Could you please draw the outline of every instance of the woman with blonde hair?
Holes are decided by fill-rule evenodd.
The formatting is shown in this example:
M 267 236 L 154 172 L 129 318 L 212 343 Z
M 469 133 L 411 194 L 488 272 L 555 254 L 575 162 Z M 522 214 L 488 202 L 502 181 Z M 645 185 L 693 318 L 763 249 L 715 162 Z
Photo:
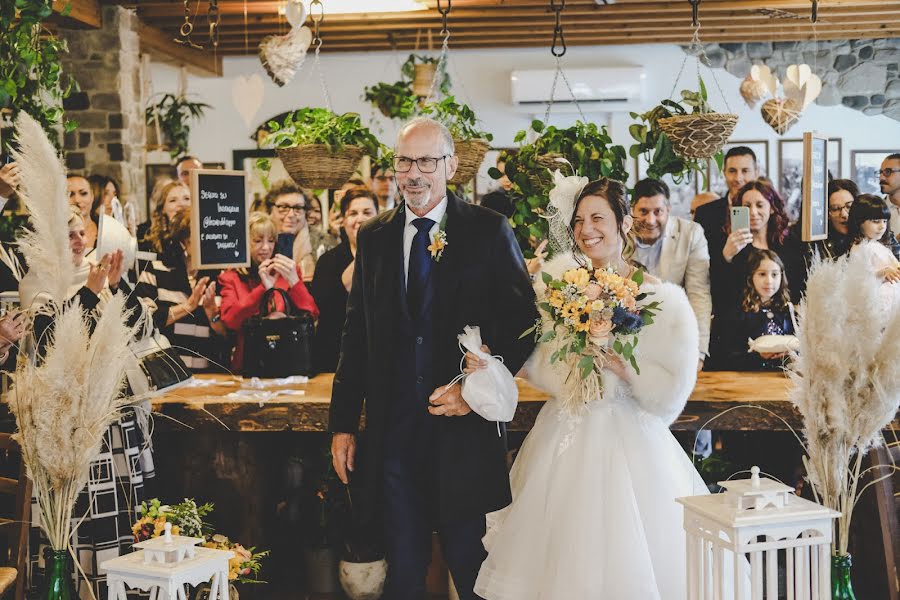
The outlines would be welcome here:
M 266 291 L 274 288 L 285 290 L 294 308 L 310 312 L 315 320 L 320 312 L 304 283 L 301 269 L 292 258 L 275 253 L 277 234 L 276 224 L 267 213 L 255 212 L 249 216 L 251 269 L 229 269 L 220 274 L 218 280 L 221 291 L 221 308 L 222 320 L 228 329 L 238 333 L 232 360 L 232 369 L 237 372 L 242 368 L 244 341 L 242 325 L 248 319 L 259 314 L 261 302 Z M 274 306 L 269 315 L 285 312 L 285 307 L 279 293 L 272 297 Z
M 150 228 L 140 245 L 140 249 L 160 253 L 164 251 L 164 241 L 170 233 L 171 223 L 177 213 L 187 210 L 191 207 L 191 196 L 190 189 L 181 180 L 163 180 L 155 186 L 151 197 L 151 203 L 152 211 Z

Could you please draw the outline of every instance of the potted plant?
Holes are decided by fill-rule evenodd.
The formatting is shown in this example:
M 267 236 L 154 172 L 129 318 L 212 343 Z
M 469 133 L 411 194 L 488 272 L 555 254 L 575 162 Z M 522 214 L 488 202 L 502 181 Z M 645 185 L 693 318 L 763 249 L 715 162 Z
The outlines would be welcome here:
M 656 123 L 661 131 L 667 136 L 677 154 L 686 159 L 708 159 L 720 152 L 728 140 L 736 125 L 738 117 L 734 114 L 717 113 L 713 111 L 708 102 L 707 90 L 702 78 L 699 78 L 699 91 L 682 90 L 682 103 L 666 100 L 661 103 L 662 112 L 668 112 L 668 116 L 657 115 Z M 686 107 L 690 107 L 690 113 Z
M 288 114 L 283 123 L 270 121 L 268 125 L 269 133 L 264 140 L 267 147 L 274 148 L 289 174 L 300 187 L 315 189 L 337 189 L 349 179 L 357 168 L 363 155 L 378 155 L 380 144 L 368 128 L 363 126 L 357 113 L 347 113 L 340 115 L 323 108 L 304 108 Z
M 492 178 L 499 179 L 505 174 L 513 184 L 511 195 L 515 211 L 511 220 L 518 240 L 527 257 L 532 257 L 534 247 L 549 235 L 549 224 L 544 215 L 553 181 L 552 171 L 558 169 L 594 180 L 604 176 L 626 182 L 628 175 L 625 165 L 626 153 L 624 146 L 614 145 L 605 127 L 579 121 L 571 127 L 562 129 L 534 120 L 530 127 L 539 136 L 533 142 L 524 144 L 528 131 L 518 131 L 514 140 L 522 145 L 518 151 L 508 157 L 503 174 L 494 166 L 488 171 Z
M 415 113 L 418 103 L 418 98 L 412 90 L 409 81 L 401 80 L 394 83 L 379 83 L 374 86 L 365 88 L 364 99 L 378 107 L 382 114 L 388 118 L 405 120 L 411 118 Z
M 648 162 L 646 176 L 655 179 L 659 179 L 670 174 L 675 182 L 679 183 L 696 172 L 705 173 L 705 160 L 683 156 L 676 151 L 671 140 L 661 127 L 660 121 L 678 115 L 687 115 L 689 108 L 708 112 L 709 108 L 706 98 L 706 91 L 701 79 L 701 92 L 682 91 L 682 103 L 666 99 L 650 110 L 642 114 L 631 112 L 632 117 L 641 121 L 629 126 L 629 132 L 636 143 L 630 147 L 630 156 L 634 158 L 643 155 Z M 723 155 L 720 147 L 711 157 L 715 160 L 721 171 Z
M 411 54 L 401 67 L 401 73 L 405 80 L 411 82 L 413 93 L 420 98 L 428 98 L 434 83 L 434 79 L 438 76 L 439 58 L 422 55 Z M 448 94 L 450 87 L 450 81 L 445 69 L 441 69 L 438 87 L 441 93 Z
M 46 0 L 17 0 L 0 3 L 0 63 L 0 109 L 10 109 L 13 121 L 21 110 L 26 112 L 36 120 L 52 142 L 59 147 L 58 126 L 63 119 L 63 101 L 79 88 L 73 78 L 63 76 L 60 57 L 67 49 L 65 41 L 58 39 L 43 27 L 43 22 L 53 14 L 51 3 Z M 78 127 L 75 121 L 68 120 L 63 122 L 63 130 L 68 133 Z M 0 152 L 6 152 L 12 136 L 3 136 Z M 68 5 L 61 13 L 65 16 L 72 8 Z
M 445 125 L 449 130 L 453 138 L 456 152 L 459 159 L 459 165 L 456 173 L 449 183 L 459 185 L 467 183 L 476 175 L 493 138 L 492 134 L 479 129 L 475 113 L 468 105 L 456 103 L 454 96 L 448 96 L 438 102 L 427 104 L 423 107 L 422 114 L 429 116 Z
M 149 105 L 145 111 L 146 124 L 151 127 L 148 131 L 148 147 L 154 149 L 167 149 L 174 160 L 187 154 L 190 132 L 190 120 L 201 118 L 205 110 L 211 106 L 204 103 L 189 101 L 185 95 L 164 94 L 158 102 Z

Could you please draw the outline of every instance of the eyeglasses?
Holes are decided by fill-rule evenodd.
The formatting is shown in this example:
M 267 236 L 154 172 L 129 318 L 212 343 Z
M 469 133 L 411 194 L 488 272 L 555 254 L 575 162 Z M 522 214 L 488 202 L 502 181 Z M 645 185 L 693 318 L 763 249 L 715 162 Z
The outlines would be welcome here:
M 409 172 L 414 162 L 417 166 L 420 173 L 434 173 L 437 169 L 437 165 L 439 161 L 446 159 L 449 155 L 445 155 L 440 157 L 422 157 L 415 159 L 399 156 L 394 158 L 393 163 L 395 172 L 399 172 L 404 173 Z
M 853 203 L 849 202 L 843 205 L 837 206 L 829 206 L 828 210 L 830 214 L 838 214 L 847 210 L 848 214 Z
M 305 206 L 301 206 L 281 204 L 276 204 L 275 207 L 281 214 L 288 214 L 289 212 L 293 212 L 296 214 L 300 214 L 308 212 L 308 208 Z
M 890 177 L 894 173 L 900 172 L 900 168 L 887 168 L 876 171 L 877 174 L 884 177 Z

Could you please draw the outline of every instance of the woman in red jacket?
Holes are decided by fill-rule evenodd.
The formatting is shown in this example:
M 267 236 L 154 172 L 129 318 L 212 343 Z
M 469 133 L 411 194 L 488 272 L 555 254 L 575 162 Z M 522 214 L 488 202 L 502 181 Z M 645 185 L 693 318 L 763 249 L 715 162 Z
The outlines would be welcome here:
M 274 253 L 277 236 L 275 224 L 268 214 L 256 212 L 249 216 L 251 268 L 224 271 L 218 278 L 221 300 L 220 312 L 222 321 L 228 329 L 237 332 L 237 339 L 232 361 L 232 370 L 238 372 L 242 369 L 244 342 L 242 326 L 246 320 L 258 314 L 264 293 L 274 287 L 285 290 L 295 308 L 310 312 L 314 319 L 318 318 L 319 311 L 311 295 L 303 283 L 301 269 L 291 258 Z M 269 312 L 272 318 L 283 316 L 285 307 L 280 295 L 275 295 L 270 299 L 274 303 Z

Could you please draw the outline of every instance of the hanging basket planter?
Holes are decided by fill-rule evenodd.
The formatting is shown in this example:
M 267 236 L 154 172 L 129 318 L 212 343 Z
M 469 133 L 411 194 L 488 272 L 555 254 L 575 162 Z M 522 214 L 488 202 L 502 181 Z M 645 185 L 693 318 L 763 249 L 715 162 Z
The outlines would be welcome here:
M 698 114 L 678 115 L 658 120 L 659 127 L 669 138 L 677 154 L 685 158 L 694 159 L 702 159 L 711 158 L 724 147 L 731 135 L 737 123 L 738 116 L 734 114 L 720 113 L 696 113 Z
M 415 95 L 423 98 L 428 96 L 431 90 L 438 66 L 436 63 L 420 63 L 415 65 L 415 74 L 412 85 Z
M 478 171 L 490 146 L 489 142 L 485 139 L 479 138 L 464 140 L 454 139 L 455 153 L 459 160 L 459 164 L 454 177 L 449 180 L 449 183 L 455 185 L 461 185 L 469 182 L 474 178 Z
M 324 144 L 306 144 L 285 148 L 277 148 L 277 154 L 288 173 L 299 186 L 310 189 L 338 189 L 351 178 L 358 166 L 364 154 L 364 149 L 358 146 L 346 145 L 336 151 Z

